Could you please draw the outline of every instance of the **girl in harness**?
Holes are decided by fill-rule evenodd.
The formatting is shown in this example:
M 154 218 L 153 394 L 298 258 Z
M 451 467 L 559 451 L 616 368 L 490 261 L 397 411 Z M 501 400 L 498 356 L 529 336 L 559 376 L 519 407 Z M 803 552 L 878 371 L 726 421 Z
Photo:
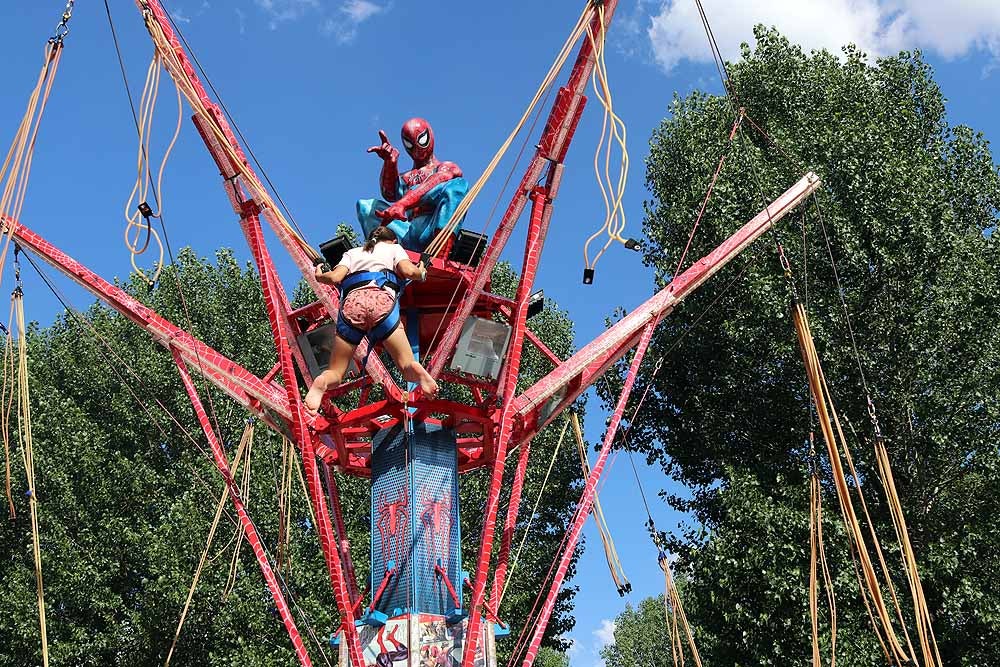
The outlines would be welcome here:
M 316 414 L 327 390 L 340 383 L 357 346 L 366 335 L 371 346 L 382 342 L 407 381 L 418 383 L 426 396 L 434 397 L 438 390 L 437 383 L 415 358 L 399 317 L 398 301 L 404 280 L 425 280 L 426 268 L 410 261 L 406 252 L 398 245 L 395 233 L 386 227 L 377 227 L 371 234 L 364 246 L 348 250 L 335 268 L 327 273 L 317 266 L 316 275 L 317 281 L 341 287 L 340 309 L 337 322 L 337 331 L 328 368 L 315 379 L 305 399 L 306 409 Z

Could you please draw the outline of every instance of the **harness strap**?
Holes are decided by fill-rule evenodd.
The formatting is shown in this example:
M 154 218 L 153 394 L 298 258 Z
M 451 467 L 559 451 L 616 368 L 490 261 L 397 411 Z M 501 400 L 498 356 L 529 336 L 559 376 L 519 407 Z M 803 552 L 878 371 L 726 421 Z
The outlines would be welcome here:
M 361 271 L 348 275 L 341 284 L 341 296 L 336 329 L 338 336 L 357 346 L 367 336 L 370 344 L 369 355 L 373 347 L 393 333 L 400 324 L 399 301 L 402 290 L 405 285 L 393 271 Z M 348 322 L 343 316 L 343 304 L 348 294 L 354 290 L 372 284 L 381 289 L 388 287 L 394 291 L 394 301 L 391 309 L 370 331 L 366 332 L 359 329 Z M 362 365 L 367 361 L 367 355 Z

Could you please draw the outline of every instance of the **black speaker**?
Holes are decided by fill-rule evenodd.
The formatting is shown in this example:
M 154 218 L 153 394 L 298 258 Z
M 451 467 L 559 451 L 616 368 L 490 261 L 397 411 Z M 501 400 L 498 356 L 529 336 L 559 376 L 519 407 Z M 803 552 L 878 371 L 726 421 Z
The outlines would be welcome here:
M 338 264 L 347 250 L 351 249 L 353 246 L 346 235 L 342 234 L 332 239 L 320 244 L 320 251 L 326 262 L 332 268 Z
M 488 244 L 488 239 L 486 235 L 473 232 L 463 229 L 458 234 L 449 256 L 449 260 L 475 267 L 477 267 Z

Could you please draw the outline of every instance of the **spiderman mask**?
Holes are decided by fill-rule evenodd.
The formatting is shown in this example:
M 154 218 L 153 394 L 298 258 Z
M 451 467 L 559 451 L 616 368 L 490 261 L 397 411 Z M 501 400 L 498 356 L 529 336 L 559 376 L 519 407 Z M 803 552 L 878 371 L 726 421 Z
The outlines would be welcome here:
M 434 153 L 434 135 L 430 124 L 422 118 L 414 118 L 407 121 L 402 127 L 401 136 L 403 144 L 407 152 L 417 164 L 425 163 L 431 159 Z

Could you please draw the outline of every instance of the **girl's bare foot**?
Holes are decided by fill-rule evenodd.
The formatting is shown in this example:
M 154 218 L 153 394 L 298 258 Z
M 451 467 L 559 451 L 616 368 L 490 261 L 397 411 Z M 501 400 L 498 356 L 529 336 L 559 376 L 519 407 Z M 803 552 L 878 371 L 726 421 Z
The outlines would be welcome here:
M 322 400 L 326 392 L 329 385 L 325 374 L 321 373 L 314 381 L 306 396 L 304 401 L 307 411 L 312 414 L 316 414 L 321 406 Z
M 414 362 L 413 369 L 417 376 L 417 380 L 424 395 L 429 398 L 435 398 L 439 389 L 438 385 L 431 375 L 418 362 Z

